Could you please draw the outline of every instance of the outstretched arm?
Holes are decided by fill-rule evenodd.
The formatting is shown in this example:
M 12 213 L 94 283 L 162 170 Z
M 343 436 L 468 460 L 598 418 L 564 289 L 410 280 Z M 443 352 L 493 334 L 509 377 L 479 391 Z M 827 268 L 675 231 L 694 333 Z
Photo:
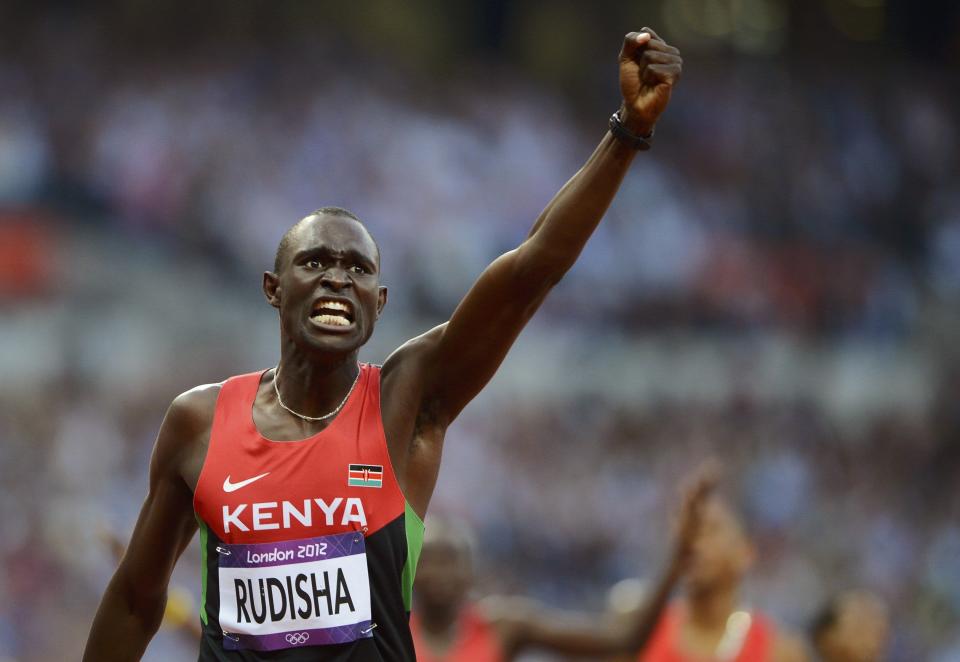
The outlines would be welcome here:
M 190 445 L 205 425 L 202 407 L 205 394 L 190 392 L 175 400 L 167 413 L 158 436 L 150 466 L 149 490 L 130 541 L 117 569 L 106 590 L 94 620 L 83 657 L 84 662 L 126 662 L 139 660 L 161 622 L 166 602 L 167 586 L 176 561 L 198 527 L 193 515 L 192 494 L 182 477 L 180 469 Z
M 605 656 L 635 654 L 646 645 L 654 631 L 665 606 L 674 587 L 684 571 L 700 526 L 702 504 L 715 485 L 717 472 L 711 467 L 704 467 L 697 471 L 694 478 L 684 491 L 677 531 L 668 562 L 651 594 L 629 619 L 617 619 L 609 615 L 601 617 L 556 612 L 527 601 L 507 600 L 490 605 L 490 615 L 500 635 L 509 658 L 526 648 L 537 647 L 568 655 Z
M 420 347 L 426 347 L 422 374 L 422 399 L 442 425 L 451 422 L 492 377 L 516 338 L 551 289 L 574 263 L 611 202 L 636 152 L 608 132 L 584 166 L 565 184 L 536 221 L 527 239 L 517 248 L 499 257 L 485 270 L 446 323 L 424 336 Z M 682 63 L 677 50 L 664 42 L 650 30 L 627 34 L 619 57 L 620 85 L 623 98 L 621 117 L 625 126 L 636 135 L 648 134 L 669 100 L 673 85 L 679 79 Z

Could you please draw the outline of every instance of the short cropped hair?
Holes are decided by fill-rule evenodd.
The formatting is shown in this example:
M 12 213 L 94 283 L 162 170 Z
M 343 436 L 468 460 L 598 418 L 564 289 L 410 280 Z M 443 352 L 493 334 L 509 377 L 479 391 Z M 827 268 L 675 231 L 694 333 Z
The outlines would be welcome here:
M 352 212 L 344 208 L 333 206 L 324 206 L 311 212 L 288 229 L 282 237 L 279 243 L 275 254 L 274 269 L 274 273 L 279 273 L 283 266 L 286 255 L 290 248 L 296 230 L 310 217 L 323 215 L 347 217 L 356 221 L 366 228 L 361 219 Z M 377 246 L 378 260 L 379 258 L 379 247 Z M 376 243 L 374 239 L 375 247 Z

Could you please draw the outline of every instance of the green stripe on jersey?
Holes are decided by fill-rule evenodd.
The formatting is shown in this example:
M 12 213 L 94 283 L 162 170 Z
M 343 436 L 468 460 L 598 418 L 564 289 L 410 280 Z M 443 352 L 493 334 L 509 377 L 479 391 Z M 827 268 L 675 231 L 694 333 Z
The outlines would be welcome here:
M 382 480 L 378 479 L 366 479 L 368 480 L 351 478 L 348 481 L 348 486 L 367 487 L 382 487 Z
M 416 570 L 422 547 L 424 535 L 424 523 L 408 502 L 405 502 L 405 510 L 404 515 L 407 549 L 407 555 L 402 575 L 402 593 L 404 605 L 407 612 L 411 611 L 413 586 Z
M 201 588 L 200 611 L 200 617 L 203 624 L 207 625 L 206 601 L 208 577 L 207 562 L 208 528 L 204 521 L 197 516 L 199 524 L 201 557 Z

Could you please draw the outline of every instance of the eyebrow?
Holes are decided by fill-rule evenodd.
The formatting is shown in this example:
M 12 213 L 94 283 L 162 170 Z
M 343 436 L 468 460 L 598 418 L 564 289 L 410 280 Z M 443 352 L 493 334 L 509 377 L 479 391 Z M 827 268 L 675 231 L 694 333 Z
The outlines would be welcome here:
M 344 258 L 349 258 L 370 268 L 376 270 L 377 266 L 375 261 L 361 252 L 355 249 L 350 249 L 343 251 L 336 251 L 324 246 L 319 246 L 299 251 L 293 255 L 293 262 L 298 263 L 302 260 L 317 256 L 323 257 Z

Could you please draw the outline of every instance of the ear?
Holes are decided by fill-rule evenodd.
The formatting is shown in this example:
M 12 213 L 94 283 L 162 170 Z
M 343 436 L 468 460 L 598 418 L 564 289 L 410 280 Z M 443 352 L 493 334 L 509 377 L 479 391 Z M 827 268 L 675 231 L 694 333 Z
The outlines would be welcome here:
M 265 297 L 270 305 L 276 309 L 280 309 L 281 293 L 279 282 L 279 276 L 275 273 L 267 271 L 263 273 L 262 287 Z
M 388 291 L 386 286 L 380 286 L 378 294 L 377 315 L 378 319 L 382 312 L 387 302 L 388 296 Z

